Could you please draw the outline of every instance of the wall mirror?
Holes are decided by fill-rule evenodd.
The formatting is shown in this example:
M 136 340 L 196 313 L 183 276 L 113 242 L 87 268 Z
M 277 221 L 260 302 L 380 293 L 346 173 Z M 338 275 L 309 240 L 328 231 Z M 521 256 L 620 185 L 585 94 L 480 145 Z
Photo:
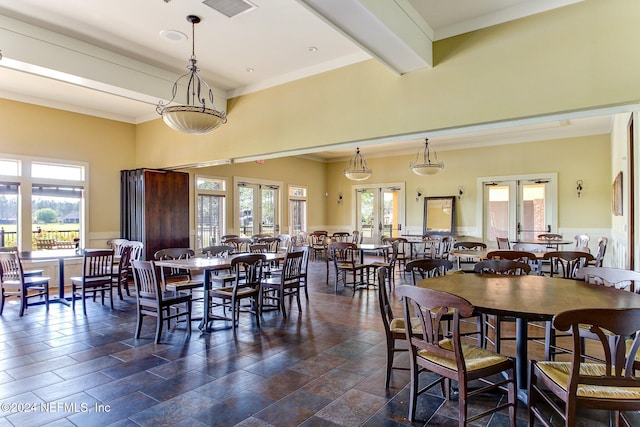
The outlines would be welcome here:
M 455 196 L 446 196 L 444 197 L 424 197 L 424 204 L 423 234 L 453 235 L 455 230 Z

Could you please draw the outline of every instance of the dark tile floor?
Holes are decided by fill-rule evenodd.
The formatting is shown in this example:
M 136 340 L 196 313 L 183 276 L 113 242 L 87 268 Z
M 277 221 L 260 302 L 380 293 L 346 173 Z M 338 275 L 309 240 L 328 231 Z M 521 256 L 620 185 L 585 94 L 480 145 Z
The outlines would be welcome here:
M 390 390 L 384 388 L 385 343 L 374 290 L 356 292 L 346 289 L 334 296 L 333 287 L 325 284 L 324 263 L 311 263 L 310 300 L 303 303 L 302 313 L 292 308 L 286 321 L 274 312 L 264 313 L 261 330 L 244 314 L 237 335 L 220 323 L 216 332 L 201 334 L 195 327 L 191 339 L 185 340 L 185 328 L 180 326 L 163 335 L 161 344 L 153 344 L 155 323 L 150 319 L 144 327 L 141 339 L 133 339 L 136 316 L 133 296 L 115 303 L 115 311 L 88 300 L 88 317 L 61 304 L 52 304 L 47 314 L 43 306 L 30 307 L 23 318 L 18 318 L 18 304 L 8 304 L 0 321 L 0 426 L 234 426 L 344 426 L 457 425 L 457 401 L 446 402 L 437 390 L 420 398 L 417 411 L 420 422 L 407 422 L 408 372 L 394 371 Z M 508 426 L 508 416 L 499 413 L 473 424 L 483 426 Z M 503 396 L 497 394 L 474 401 L 471 412 L 499 403 Z M 588 414 L 582 425 L 606 425 L 606 416 Z M 519 405 L 518 426 L 526 425 L 526 407 Z

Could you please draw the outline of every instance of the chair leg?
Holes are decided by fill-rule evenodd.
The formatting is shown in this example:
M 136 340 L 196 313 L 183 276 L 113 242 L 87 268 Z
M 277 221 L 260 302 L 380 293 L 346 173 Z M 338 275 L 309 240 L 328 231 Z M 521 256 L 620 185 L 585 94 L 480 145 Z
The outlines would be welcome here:
M 19 315 L 21 318 L 24 314 L 24 313 L 27 303 L 27 288 L 23 286 L 22 288 L 21 297 L 20 295 L 21 300 L 20 311 Z
M 494 319 L 495 324 L 494 325 L 494 333 L 495 351 L 496 353 L 500 353 L 501 347 L 501 321 L 500 316 L 495 316 Z
M 553 352 L 553 348 L 554 350 L 556 344 L 555 339 L 555 335 L 553 331 L 553 328 L 550 321 L 546 321 L 545 324 L 545 360 L 551 361 L 555 359 Z
M 415 363 L 411 363 L 410 370 L 411 379 L 410 380 L 410 390 L 409 407 L 408 418 L 411 423 L 415 420 L 416 407 L 417 405 L 418 385 L 418 377 L 419 371 Z
M 385 389 L 389 388 L 391 372 L 392 370 L 394 358 L 394 350 L 393 352 L 394 339 L 387 337 L 387 357 L 386 372 Z
M 142 326 L 143 317 L 144 317 L 140 311 L 140 307 L 138 307 L 137 314 L 136 334 L 135 337 L 136 339 L 140 338 L 140 337 Z
M 296 289 L 296 296 L 298 308 L 299 312 L 302 312 L 301 306 L 300 293 L 300 288 L 299 285 Z
M 2 315 L 5 303 L 5 297 L 6 299 L 5 293 L 3 287 L 0 291 L 1 295 L 0 296 L 0 315 Z
M 285 302 L 284 297 L 284 288 L 280 288 L 278 291 L 278 302 L 280 306 L 283 316 L 284 320 L 285 319 L 287 318 Z
M 112 310 L 114 309 L 113 298 L 113 288 L 111 285 L 108 290 L 109 292 L 109 296 L 110 306 Z M 118 289 L 120 289 L 119 286 Z
M 191 335 L 192 329 L 191 324 L 192 300 L 188 300 L 186 304 L 187 311 L 186 315 L 187 331 L 187 337 L 185 338 L 189 339 Z
M 83 312 L 84 316 L 87 316 L 86 305 L 86 291 L 83 285 L 82 290 L 82 300 Z M 93 294 L 95 298 L 95 291 Z
M 44 285 L 45 291 L 45 300 L 46 310 L 48 313 L 49 309 L 49 284 L 48 282 Z
M 261 306 L 260 303 L 261 297 L 259 293 L 258 295 L 254 297 L 254 307 L 255 311 L 256 323 L 257 327 L 260 328 Z
M 162 312 L 162 308 L 158 313 L 157 319 L 156 330 L 155 339 L 155 343 L 158 344 L 160 343 L 160 337 L 162 333 L 162 329 L 164 321 L 163 315 Z
M 466 382 L 462 380 L 463 381 L 458 381 L 458 390 L 459 412 L 459 422 L 461 426 L 466 426 L 467 422 L 468 411 L 467 402 L 467 386 Z

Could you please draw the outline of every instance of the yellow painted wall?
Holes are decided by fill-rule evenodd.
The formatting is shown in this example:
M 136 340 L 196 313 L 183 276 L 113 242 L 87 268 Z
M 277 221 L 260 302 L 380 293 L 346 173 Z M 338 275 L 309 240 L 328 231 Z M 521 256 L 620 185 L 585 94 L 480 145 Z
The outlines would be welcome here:
M 552 11 L 440 41 L 434 44 L 435 67 L 397 76 L 375 61 L 371 60 L 230 100 L 228 104 L 229 122 L 211 134 L 203 136 L 182 135 L 168 128 L 158 119 L 138 126 L 136 154 L 139 166 L 155 167 L 193 164 L 197 162 L 276 153 L 297 148 L 311 147 L 481 123 L 622 104 L 637 103 L 640 98 L 640 56 L 633 54 L 633 42 L 640 39 L 637 18 L 640 14 L 640 3 L 636 0 L 586 0 L 579 3 Z
M 0 99 L 0 153 L 55 159 L 89 162 L 89 189 L 90 193 L 88 231 L 88 245 L 103 247 L 108 238 L 119 236 L 120 224 L 120 170 L 135 168 L 135 126 L 130 124 L 105 119 L 12 101 Z
M 456 226 L 482 228 L 482 224 L 476 224 L 477 198 L 483 196 L 476 191 L 477 177 L 543 173 L 558 173 L 558 228 L 609 228 L 611 224 L 611 191 L 610 140 L 608 135 L 602 135 L 558 140 L 446 151 L 438 151 L 438 158 L 445 163 L 445 169 L 433 176 L 421 177 L 411 173 L 409 163 L 415 159 L 415 155 L 390 156 L 383 158 L 367 158 L 367 164 L 373 171 L 372 177 L 357 185 L 399 182 L 406 182 L 406 225 L 422 230 L 423 200 L 416 201 L 416 188 L 422 188 L 422 197 L 458 195 L 458 186 L 463 186 L 464 193 L 461 199 L 456 201 Z M 352 182 L 345 178 L 342 172 L 347 162 L 338 162 L 327 165 L 327 191 L 331 194 L 341 191 L 345 197 L 339 210 L 328 211 L 328 226 L 351 224 L 351 213 L 353 206 Z M 584 180 L 583 195 L 578 199 L 575 184 L 578 179 Z

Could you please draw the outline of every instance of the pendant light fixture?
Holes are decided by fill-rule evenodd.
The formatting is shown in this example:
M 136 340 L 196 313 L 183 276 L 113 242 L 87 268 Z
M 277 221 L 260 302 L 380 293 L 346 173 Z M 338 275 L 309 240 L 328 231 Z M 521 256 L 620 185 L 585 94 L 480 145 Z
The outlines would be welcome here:
M 412 171 L 416 174 L 421 176 L 432 175 L 438 172 L 439 170 L 444 168 L 444 162 L 438 162 L 437 155 L 435 151 L 433 152 L 435 159 L 433 163 L 430 157 L 430 152 L 428 138 L 425 138 L 425 144 L 424 148 L 419 150 L 416 155 L 416 161 L 409 164 Z
M 362 181 L 367 179 L 372 175 L 372 171 L 369 167 L 368 169 L 365 158 L 360 154 L 359 148 L 357 148 L 355 156 L 350 160 L 348 168 L 344 169 L 344 173 L 347 178 L 351 180 L 358 181 Z
M 190 134 L 205 134 L 227 122 L 226 113 L 215 110 L 212 90 L 205 80 L 199 76 L 195 51 L 195 25 L 202 20 L 196 15 L 190 15 L 185 19 L 192 24 L 192 53 L 187 68 L 189 72 L 179 77 L 173 85 L 172 98 L 166 106 L 161 100 L 155 109 L 162 117 L 164 121 L 168 126 L 177 131 Z M 185 94 L 186 105 L 171 105 L 178 94 L 180 87 L 179 82 L 186 78 L 186 90 Z M 201 95 L 201 91 L 206 89 L 209 102 Z

